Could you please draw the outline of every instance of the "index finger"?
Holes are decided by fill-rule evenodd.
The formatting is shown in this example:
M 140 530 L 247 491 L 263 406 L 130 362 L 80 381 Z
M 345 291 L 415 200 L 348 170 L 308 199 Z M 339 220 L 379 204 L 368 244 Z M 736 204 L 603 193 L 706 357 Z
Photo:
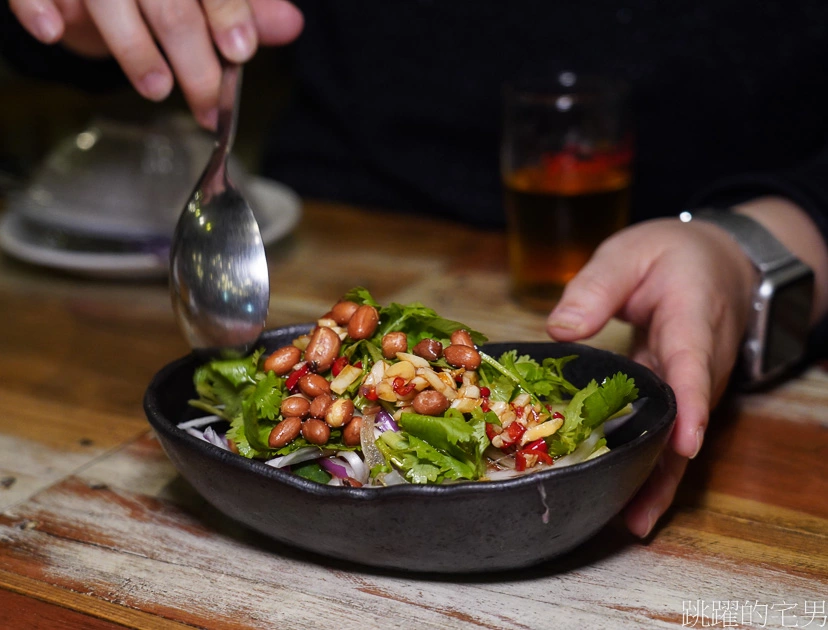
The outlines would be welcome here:
M 708 420 L 711 402 L 714 344 L 714 331 L 710 305 L 701 299 L 690 300 L 683 295 L 659 308 L 654 314 L 650 330 L 650 343 L 664 378 L 674 391 L 678 409 L 676 423 L 671 440 L 672 446 L 676 453 L 692 459 L 700 450 Z

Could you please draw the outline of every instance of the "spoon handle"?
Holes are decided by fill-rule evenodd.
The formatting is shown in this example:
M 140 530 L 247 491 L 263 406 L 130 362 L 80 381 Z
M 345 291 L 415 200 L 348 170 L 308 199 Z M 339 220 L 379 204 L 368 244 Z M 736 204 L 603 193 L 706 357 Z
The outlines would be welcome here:
M 219 95 L 217 129 L 218 127 L 217 149 L 221 150 L 225 156 L 230 153 L 235 137 L 238 115 L 238 103 L 240 99 L 241 87 L 242 69 L 240 64 L 226 62 L 222 74 Z

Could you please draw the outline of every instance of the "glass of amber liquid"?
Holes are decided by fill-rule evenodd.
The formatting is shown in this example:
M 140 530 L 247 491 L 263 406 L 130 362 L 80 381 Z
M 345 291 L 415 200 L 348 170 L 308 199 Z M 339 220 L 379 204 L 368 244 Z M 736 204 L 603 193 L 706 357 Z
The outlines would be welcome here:
M 513 297 L 523 306 L 533 310 L 549 310 L 559 298 L 567 282 L 579 271 L 602 241 L 628 223 L 633 151 L 627 85 L 618 79 L 563 70 L 542 83 L 512 85 L 505 88 L 501 166 L 508 231 L 508 248 Z

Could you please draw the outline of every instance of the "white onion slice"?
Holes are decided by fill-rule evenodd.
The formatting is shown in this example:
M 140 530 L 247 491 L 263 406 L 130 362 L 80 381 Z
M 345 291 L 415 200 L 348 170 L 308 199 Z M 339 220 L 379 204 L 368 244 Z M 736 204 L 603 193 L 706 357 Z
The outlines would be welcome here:
M 555 467 L 567 466 L 579 463 L 588 459 L 595 448 L 596 443 L 604 436 L 603 428 L 600 426 L 593 431 L 589 437 L 580 443 L 573 452 L 555 460 Z
M 266 464 L 278 468 L 319 458 L 322 454 L 319 448 L 311 446 L 299 449 L 290 454 L 278 457 L 264 462 Z
M 222 419 L 219 416 L 213 415 L 206 416 L 197 418 L 177 424 L 178 429 L 182 429 L 197 428 L 206 426 Z
M 338 451 L 337 456 L 347 460 L 353 472 L 353 478 L 363 484 L 367 483 L 368 479 L 368 472 L 369 472 L 362 459 L 358 454 L 352 451 Z

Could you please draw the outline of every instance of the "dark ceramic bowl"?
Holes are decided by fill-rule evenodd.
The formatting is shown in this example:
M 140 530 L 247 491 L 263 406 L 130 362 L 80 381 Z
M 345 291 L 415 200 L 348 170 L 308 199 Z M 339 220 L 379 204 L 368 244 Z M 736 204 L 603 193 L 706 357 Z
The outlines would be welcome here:
M 329 556 L 366 565 L 400 570 L 430 572 L 477 572 L 510 569 L 532 565 L 569 551 L 598 532 L 626 504 L 650 474 L 667 440 L 677 412 L 672 390 L 648 369 L 616 354 L 582 345 L 549 342 L 490 344 L 484 349 L 493 356 L 513 347 L 538 359 L 576 354 L 580 357 L 566 366 L 567 377 L 578 387 L 621 371 L 636 379 L 640 399 L 646 398 L 629 419 L 606 432 L 611 452 L 586 462 L 505 480 L 436 486 L 407 485 L 384 488 L 354 488 L 325 486 L 218 448 L 175 427 L 191 413 L 186 402 L 195 396 L 191 378 L 199 360 L 189 355 L 166 366 L 151 381 L 144 400 L 145 412 L 171 462 L 200 494 L 226 515 L 283 543 Z M 293 326 L 266 332 L 261 339 L 269 351 L 288 343 L 308 327 Z

